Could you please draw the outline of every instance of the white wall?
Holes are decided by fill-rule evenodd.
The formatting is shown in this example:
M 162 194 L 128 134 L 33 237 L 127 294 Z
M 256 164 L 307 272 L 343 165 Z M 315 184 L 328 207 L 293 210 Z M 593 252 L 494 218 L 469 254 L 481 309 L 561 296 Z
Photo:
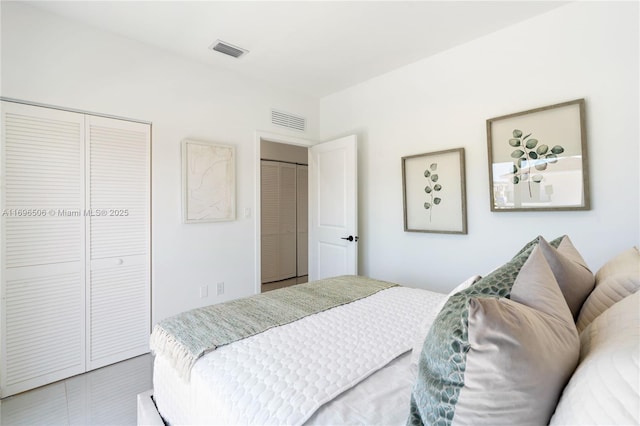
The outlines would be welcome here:
M 360 136 L 359 171 L 360 273 L 405 284 L 445 291 L 474 273 L 484 273 L 507 260 L 525 243 L 539 234 L 549 238 L 567 233 L 594 271 L 613 255 L 639 243 L 639 133 L 638 129 L 639 57 L 638 2 L 576 2 L 322 99 L 320 109 L 322 140 L 354 132 Z M 592 206 L 591 211 L 571 212 L 490 212 L 485 119 L 585 97 Z M 446 235 L 403 232 L 401 156 L 464 146 L 466 153 L 468 235 Z
M 252 294 L 256 291 L 255 240 L 255 130 L 287 135 L 287 131 L 270 125 L 270 109 L 274 107 L 308 118 L 308 131 L 302 136 L 298 131 L 290 135 L 313 139 L 317 134 L 318 100 L 283 92 L 265 84 L 236 76 L 130 40 L 82 25 L 16 2 L 2 2 L 2 67 L 0 95 L 6 97 L 150 121 L 153 125 L 152 142 L 152 242 L 153 322 L 186 309 Z M 185 225 L 181 223 L 180 142 L 185 137 L 236 145 L 237 152 L 237 220 L 233 222 Z M 209 283 L 209 298 L 199 299 L 199 286 Z M 216 282 L 225 281 L 225 293 L 221 298 L 215 295 Z M 244 218 L 244 208 L 251 208 L 252 217 Z
M 252 294 L 255 290 L 255 216 L 242 217 L 245 206 L 255 213 L 255 130 L 311 139 L 327 139 L 356 131 L 360 137 L 360 273 L 444 292 L 472 273 L 483 273 L 507 259 L 526 241 L 540 233 L 550 238 L 567 232 L 595 271 L 611 254 L 639 243 L 638 3 L 575 3 L 354 87 L 319 101 L 287 93 L 210 67 L 13 2 L 2 2 L 2 39 L 0 91 L 1 96 L 153 121 L 152 163 L 153 275 L 153 321 L 186 309 Z M 592 204 L 591 212 L 490 213 L 485 128 L 485 119 L 580 97 L 586 97 Z M 466 148 L 469 232 L 467 236 L 403 233 L 400 157 L 455 147 Z M 195 138 L 237 145 L 238 220 L 227 223 L 183 225 L 180 219 L 180 139 Z M 270 124 L 269 114 L 271 106 L 308 117 L 308 133 L 287 132 Z M 225 281 L 225 296 L 215 297 L 215 283 Z M 207 299 L 199 299 L 199 286 L 211 283 Z

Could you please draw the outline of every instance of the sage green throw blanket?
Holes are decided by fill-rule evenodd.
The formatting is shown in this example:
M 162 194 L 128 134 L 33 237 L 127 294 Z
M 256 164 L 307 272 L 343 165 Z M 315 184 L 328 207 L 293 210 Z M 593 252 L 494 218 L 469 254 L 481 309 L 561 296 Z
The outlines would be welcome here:
M 287 324 L 313 314 L 355 301 L 396 285 L 391 283 L 358 276 L 340 276 L 285 288 L 223 303 L 190 310 L 164 320 L 155 325 L 150 340 L 151 350 L 168 358 L 183 378 L 189 380 L 191 369 L 199 357 L 219 347 L 260 333 L 274 327 Z

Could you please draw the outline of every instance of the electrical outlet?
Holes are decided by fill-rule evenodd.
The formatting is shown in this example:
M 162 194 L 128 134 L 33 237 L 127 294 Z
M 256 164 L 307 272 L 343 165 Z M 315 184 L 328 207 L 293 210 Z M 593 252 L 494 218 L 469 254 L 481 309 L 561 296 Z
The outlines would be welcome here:
M 204 298 L 208 297 L 208 285 L 204 285 L 200 286 L 200 298 Z
M 218 282 L 217 285 L 217 295 L 221 295 L 224 294 L 224 282 Z

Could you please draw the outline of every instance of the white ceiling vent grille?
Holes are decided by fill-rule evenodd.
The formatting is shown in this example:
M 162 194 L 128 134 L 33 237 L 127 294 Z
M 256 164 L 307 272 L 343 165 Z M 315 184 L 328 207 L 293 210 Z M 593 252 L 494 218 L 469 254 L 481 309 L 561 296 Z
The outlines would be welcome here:
M 271 118 L 272 124 L 304 132 L 306 129 L 306 118 L 298 116 L 288 113 L 272 109 L 271 114 Z
M 233 57 L 238 58 L 244 55 L 250 51 L 230 44 L 221 40 L 216 40 L 209 48 L 213 50 Z

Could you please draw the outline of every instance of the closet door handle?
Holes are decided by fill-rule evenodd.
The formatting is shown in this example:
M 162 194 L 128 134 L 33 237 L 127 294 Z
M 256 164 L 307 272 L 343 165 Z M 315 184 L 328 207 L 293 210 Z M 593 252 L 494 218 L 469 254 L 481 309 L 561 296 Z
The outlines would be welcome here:
M 359 237 L 356 236 L 356 237 L 350 235 L 347 237 L 341 237 L 341 239 L 346 240 L 351 242 L 354 241 L 358 242 Z

